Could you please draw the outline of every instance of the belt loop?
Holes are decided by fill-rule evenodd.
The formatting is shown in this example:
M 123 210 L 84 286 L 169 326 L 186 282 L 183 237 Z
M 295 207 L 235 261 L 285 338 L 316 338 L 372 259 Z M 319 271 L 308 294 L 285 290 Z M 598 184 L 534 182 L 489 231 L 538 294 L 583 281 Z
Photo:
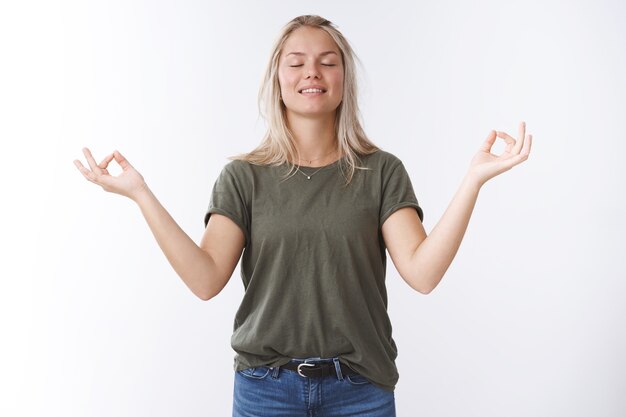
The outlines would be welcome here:
M 271 369 L 273 369 L 272 375 L 272 378 L 277 379 L 279 375 L 280 366 L 277 366 Z
M 343 376 L 341 370 L 340 363 L 338 357 L 334 357 L 333 360 L 335 367 L 336 372 L 338 380 L 343 380 Z

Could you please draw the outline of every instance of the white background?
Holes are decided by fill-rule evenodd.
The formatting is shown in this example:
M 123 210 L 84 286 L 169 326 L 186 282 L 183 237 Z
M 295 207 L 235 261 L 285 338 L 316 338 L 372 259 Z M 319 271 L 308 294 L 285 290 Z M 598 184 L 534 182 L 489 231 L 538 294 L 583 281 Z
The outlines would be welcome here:
M 149 1 L 4 1 L 0 7 L 1 268 L 0 295 L 0 414 L 4 416 L 229 416 L 232 407 L 233 355 L 230 343 L 234 315 L 244 292 L 238 267 L 223 292 L 206 303 L 195 297 L 171 268 L 134 202 L 106 191 L 84 179 L 71 161 L 83 158 L 81 147 L 88 146 L 98 161 L 117 148 L 142 174 L 163 205 L 194 241 L 199 242 L 212 186 L 227 157 L 254 148 L 266 128 L 256 109 L 256 94 L 274 40 L 283 25 L 298 14 L 319 14 L 336 23 L 364 63 L 360 71 L 361 105 L 365 130 L 376 144 L 403 159 L 425 214 L 424 225 L 429 234 L 447 208 L 472 158 L 492 128 L 516 135 L 519 121 L 525 120 L 534 142 L 529 160 L 488 182 L 481 191 L 461 248 L 440 285 L 428 297 L 411 290 L 388 262 L 389 310 L 399 351 L 396 396 L 398 416 L 568 416 L 626 416 L 625 229 L 626 4 L 622 1 L 350 1 L 283 2 Z M 500 138 L 493 152 L 500 153 L 504 147 Z

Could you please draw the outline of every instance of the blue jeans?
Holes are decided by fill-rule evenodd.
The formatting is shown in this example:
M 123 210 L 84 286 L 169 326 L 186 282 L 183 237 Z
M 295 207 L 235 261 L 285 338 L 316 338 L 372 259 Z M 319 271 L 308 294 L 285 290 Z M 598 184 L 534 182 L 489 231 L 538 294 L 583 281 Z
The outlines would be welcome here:
M 373 384 L 361 375 L 342 376 L 338 358 L 317 358 L 292 359 L 292 363 L 303 363 L 334 362 L 336 374 L 320 377 L 302 377 L 297 372 L 279 367 L 269 367 L 265 366 L 250 368 L 235 372 L 234 388 L 233 417 L 273 417 L 277 416 L 292 417 L 396 417 L 394 392 L 385 390 Z

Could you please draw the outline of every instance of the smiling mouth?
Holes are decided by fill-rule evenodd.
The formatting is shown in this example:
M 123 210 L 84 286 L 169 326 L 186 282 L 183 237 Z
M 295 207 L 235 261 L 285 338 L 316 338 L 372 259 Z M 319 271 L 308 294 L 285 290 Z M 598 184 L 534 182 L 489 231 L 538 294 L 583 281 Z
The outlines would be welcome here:
M 317 95 L 321 94 L 326 93 L 327 90 L 321 89 L 302 89 L 304 90 L 299 90 L 299 93 L 305 95 Z

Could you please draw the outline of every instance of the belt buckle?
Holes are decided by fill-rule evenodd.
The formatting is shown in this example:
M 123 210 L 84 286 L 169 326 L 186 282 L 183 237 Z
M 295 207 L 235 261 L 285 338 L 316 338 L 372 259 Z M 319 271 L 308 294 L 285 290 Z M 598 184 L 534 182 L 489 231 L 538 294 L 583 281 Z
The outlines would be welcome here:
M 317 365 L 310 363 L 302 363 L 298 365 L 297 370 L 298 374 L 303 377 L 309 377 L 301 372 L 301 367 L 304 366 L 309 366 L 314 367 Z

